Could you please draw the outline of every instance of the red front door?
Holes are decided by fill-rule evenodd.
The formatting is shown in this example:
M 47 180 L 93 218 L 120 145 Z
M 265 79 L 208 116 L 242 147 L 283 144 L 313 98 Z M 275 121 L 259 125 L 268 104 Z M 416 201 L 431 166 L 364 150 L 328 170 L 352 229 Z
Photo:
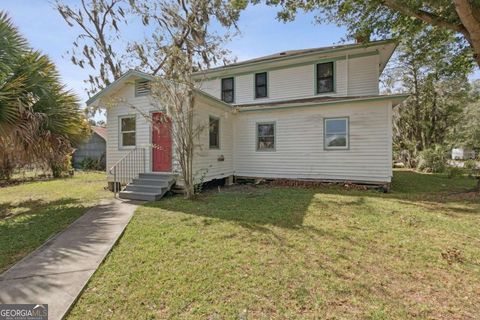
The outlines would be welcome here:
M 171 125 L 171 120 L 166 118 L 161 112 L 152 113 L 152 172 L 170 172 L 172 168 L 172 148 Z

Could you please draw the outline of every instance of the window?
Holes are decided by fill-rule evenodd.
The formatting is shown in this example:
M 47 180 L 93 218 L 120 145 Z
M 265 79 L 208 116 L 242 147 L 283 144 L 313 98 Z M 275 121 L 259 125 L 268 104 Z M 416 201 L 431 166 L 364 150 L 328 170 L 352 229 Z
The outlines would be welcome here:
M 261 73 L 256 73 L 255 76 L 255 98 L 263 98 L 267 97 L 267 75 L 266 71 Z
M 212 149 L 217 149 L 220 147 L 219 126 L 219 122 L 220 122 L 219 118 L 214 117 L 210 116 L 209 119 L 209 147 Z
M 275 125 L 274 121 L 269 123 L 257 123 L 257 151 L 274 151 L 275 149 Z
M 134 147 L 136 144 L 136 120 L 135 116 L 129 116 L 127 117 L 121 117 L 120 120 L 120 146 L 123 147 Z
M 231 78 L 225 78 L 221 80 L 221 95 L 222 101 L 229 103 L 233 103 L 234 101 L 234 79 L 233 77 Z
M 316 85 L 317 93 L 326 93 L 334 91 L 334 62 L 329 62 L 325 63 L 321 63 L 316 65 Z
M 150 82 L 149 80 L 141 79 L 135 81 L 135 96 L 141 96 L 146 95 L 150 93 Z
M 348 149 L 349 145 L 349 118 L 330 118 L 324 120 L 324 143 L 325 149 Z

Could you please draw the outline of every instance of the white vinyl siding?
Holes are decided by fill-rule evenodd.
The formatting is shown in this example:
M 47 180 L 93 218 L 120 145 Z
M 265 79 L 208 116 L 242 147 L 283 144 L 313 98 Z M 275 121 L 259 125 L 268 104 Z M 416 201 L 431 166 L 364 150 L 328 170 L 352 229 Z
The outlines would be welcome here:
M 244 74 L 234 76 L 235 80 L 235 104 L 245 104 L 315 97 L 322 96 L 374 95 L 379 93 L 378 83 L 379 73 L 379 55 L 371 55 L 371 56 L 348 58 L 348 57 L 335 61 L 334 92 L 316 94 L 316 85 L 315 70 L 317 63 L 271 70 L 268 71 L 268 97 L 259 99 L 255 99 L 255 84 L 254 82 L 255 72 Z M 207 93 L 217 98 L 221 99 L 221 82 L 219 78 L 200 81 L 199 87 Z
M 392 146 L 391 125 L 391 108 L 388 102 L 367 102 L 305 108 L 279 109 L 268 111 L 242 112 L 236 114 L 225 108 L 214 107 L 198 100 L 198 105 L 195 120 L 208 125 L 210 115 L 220 118 L 220 149 L 209 149 L 209 130 L 204 130 L 199 138 L 199 145 L 195 152 L 194 170 L 198 182 L 226 177 L 231 175 L 273 178 L 302 178 L 389 182 L 392 174 L 391 165 Z M 107 144 L 107 169 L 112 166 L 131 150 L 119 149 L 119 116 L 128 115 L 136 115 L 136 134 L 137 148 L 146 148 L 146 170 L 151 172 L 150 151 L 151 131 L 149 122 L 140 113 L 148 113 L 155 109 L 149 96 L 134 97 L 134 86 L 130 83 L 114 94 L 116 98 L 124 99 L 129 103 L 107 108 L 108 137 Z M 348 150 L 324 150 L 323 124 L 324 118 L 349 117 L 350 141 Z M 275 152 L 256 152 L 256 123 L 275 122 Z M 133 110 L 128 104 L 133 105 L 141 111 Z M 174 159 L 174 168 L 178 168 Z
M 195 124 L 205 126 L 199 138 L 199 142 L 195 152 L 194 172 L 198 183 L 202 178 L 205 182 L 213 179 L 226 177 L 233 174 L 233 143 L 234 117 L 230 110 L 211 106 L 198 97 L 195 118 Z M 107 108 L 107 170 L 125 156 L 132 149 L 119 148 L 120 139 L 119 120 L 124 116 L 136 116 L 136 148 L 145 148 L 146 164 L 146 171 L 151 173 L 151 124 L 144 116 L 153 111 L 161 111 L 161 107 L 156 105 L 151 96 L 147 95 L 141 96 L 135 96 L 134 83 L 128 83 L 115 93 L 115 98 L 123 102 Z M 220 118 L 220 147 L 216 149 L 209 149 L 209 135 L 208 124 L 210 116 Z M 175 150 L 173 150 L 173 170 L 178 171 L 180 167 L 175 159 Z M 222 155 L 224 161 L 218 161 Z M 109 176 L 110 181 L 113 178 Z
M 246 112 L 240 112 L 237 116 L 235 128 L 235 175 L 241 176 L 275 178 L 303 178 L 389 182 L 392 176 L 391 161 L 391 105 L 386 102 L 374 102 L 370 103 L 357 103 L 281 110 Z M 323 124 L 325 118 L 349 117 L 350 135 L 349 150 L 325 150 L 323 145 L 324 137 Z M 276 152 L 256 152 L 251 146 L 256 142 L 255 127 L 257 123 L 276 121 Z
M 379 95 L 379 88 L 378 84 L 379 80 L 379 58 L 378 54 L 373 56 L 369 56 L 352 59 L 349 60 L 349 68 L 348 72 L 349 76 L 348 81 L 348 95 L 352 96 L 371 95 Z
M 147 114 L 151 111 L 158 108 L 152 106 L 152 98 L 148 95 L 135 96 L 135 86 L 133 82 L 125 85 L 115 93 L 115 97 L 120 101 L 116 106 L 107 107 L 106 117 L 107 119 L 107 149 L 106 162 L 107 171 L 122 158 L 132 150 L 132 148 L 125 148 L 121 147 L 120 123 L 121 118 L 127 116 L 134 116 L 136 119 L 136 148 L 145 148 L 146 164 L 147 171 L 151 171 L 151 164 L 150 160 L 151 154 L 150 146 L 151 136 L 150 123 L 142 114 Z M 136 107 L 133 110 L 132 106 Z
M 209 181 L 209 180 L 222 178 L 233 175 L 233 165 L 234 161 L 233 148 L 233 138 L 234 116 L 230 110 L 211 106 L 203 102 L 199 102 L 195 116 L 195 126 L 206 127 L 200 134 L 198 143 L 195 150 L 193 171 L 195 175 L 195 179 L 197 183 Z M 209 129 L 208 131 L 209 120 L 212 116 L 220 120 L 219 131 L 219 137 L 220 143 L 219 148 L 209 148 Z

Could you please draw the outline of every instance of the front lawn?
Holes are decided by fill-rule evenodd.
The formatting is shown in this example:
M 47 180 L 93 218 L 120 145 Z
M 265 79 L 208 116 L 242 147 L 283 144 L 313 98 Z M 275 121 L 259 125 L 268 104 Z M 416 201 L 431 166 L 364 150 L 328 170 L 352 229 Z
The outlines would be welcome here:
M 186 201 L 177 196 L 141 206 L 136 212 L 123 237 L 94 276 L 70 314 L 69 319 L 92 319 L 109 318 L 132 319 L 273 319 L 403 319 L 407 318 L 472 319 L 480 315 L 480 196 L 464 191 L 474 186 L 474 180 L 396 171 L 392 193 L 384 194 L 373 191 L 342 190 L 338 188 L 305 189 L 278 187 L 237 187 L 207 192 L 197 201 Z
M 104 173 L 78 173 L 72 178 L 58 179 L 45 181 L 27 182 L 22 184 L 0 188 L 0 273 L 42 244 L 51 236 L 62 230 L 85 212 L 102 198 L 112 197 L 112 194 L 104 190 L 106 183 L 106 177 Z

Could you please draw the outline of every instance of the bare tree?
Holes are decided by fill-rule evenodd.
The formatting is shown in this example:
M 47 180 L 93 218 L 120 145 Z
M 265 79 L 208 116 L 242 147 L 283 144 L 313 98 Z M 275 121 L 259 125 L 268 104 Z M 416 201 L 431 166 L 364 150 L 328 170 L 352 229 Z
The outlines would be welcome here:
M 159 76 L 159 81 L 152 81 L 152 91 L 160 110 L 166 110 L 165 120 L 173 123 L 172 132 L 176 153 L 176 161 L 180 167 L 187 198 L 194 197 L 195 174 L 193 170 L 193 160 L 198 136 L 205 126 L 201 124 L 195 124 L 194 117 L 196 106 L 196 91 L 199 84 L 191 78 L 194 72 L 222 63 L 228 62 L 229 51 L 223 48 L 224 43 L 234 35 L 237 30 L 236 22 L 243 7 L 228 0 L 128 0 L 128 14 L 141 20 L 145 29 L 146 38 L 128 43 L 128 51 L 134 68 Z M 108 85 L 112 79 L 117 79 L 122 75 L 123 56 L 119 56 L 113 48 L 113 42 L 121 37 L 119 23 L 127 23 L 125 4 L 126 0 L 81 0 L 81 8 L 74 9 L 57 0 L 56 8 L 70 26 L 78 25 L 84 31 L 75 39 L 72 55 L 72 62 L 82 67 L 89 66 L 97 72 L 88 79 L 91 85 L 90 94 Z M 80 48 L 80 41 L 84 42 L 83 52 L 77 52 Z M 213 24 L 217 25 L 217 33 L 211 30 Z
M 77 27 L 81 29 L 80 33 L 73 42 L 73 49 L 67 53 L 71 56 L 72 63 L 83 69 L 90 68 L 94 70 L 85 81 L 91 86 L 87 91 L 89 95 L 93 94 L 121 76 L 123 71 L 122 66 L 124 62 L 121 55 L 118 54 L 114 48 L 116 41 L 120 39 L 120 26 L 127 24 L 126 15 L 127 9 L 125 0 L 80 0 L 80 5 L 77 7 L 61 3 L 61 0 L 56 0 L 55 7 L 70 27 Z
M 160 75 L 160 80 L 153 83 L 152 93 L 154 97 L 166 111 L 165 121 L 172 121 L 172 135 L 175 146 L 176 160 L 180 168 L 185 190 L 186 198 L 192 199 L 195 194 L 195 173 L 193 169 L 194 154 L 198 142 L 197 138 L 205 127 L 205 123 L 195 122 L 196 102 L 196 91 L 199 84 L 192 78 L 194 72 L 208 67 L 221 61 L 226 61 L 229 52 L 221 47 L 230 37 L 229 28 L 234 27 L 239 15 L 239 11 L 231 6 L 229 1 L 187 0 L 158 0 L 156 1 L 145 1 L 136 5 L 135 9 L 143 16 L 142 20 L 156 25 L 155 32 L 156 36 L 145 42 L 136 44 L 137 51 L 145 53 L 155 52 L 161 59 L 155 69 L 151 68 L 152 73 Z M 209 31 L 209 27 L 214 20 L 226 28 L 222 34 Z M 147 58 L 143 61 L 151 61 Z

